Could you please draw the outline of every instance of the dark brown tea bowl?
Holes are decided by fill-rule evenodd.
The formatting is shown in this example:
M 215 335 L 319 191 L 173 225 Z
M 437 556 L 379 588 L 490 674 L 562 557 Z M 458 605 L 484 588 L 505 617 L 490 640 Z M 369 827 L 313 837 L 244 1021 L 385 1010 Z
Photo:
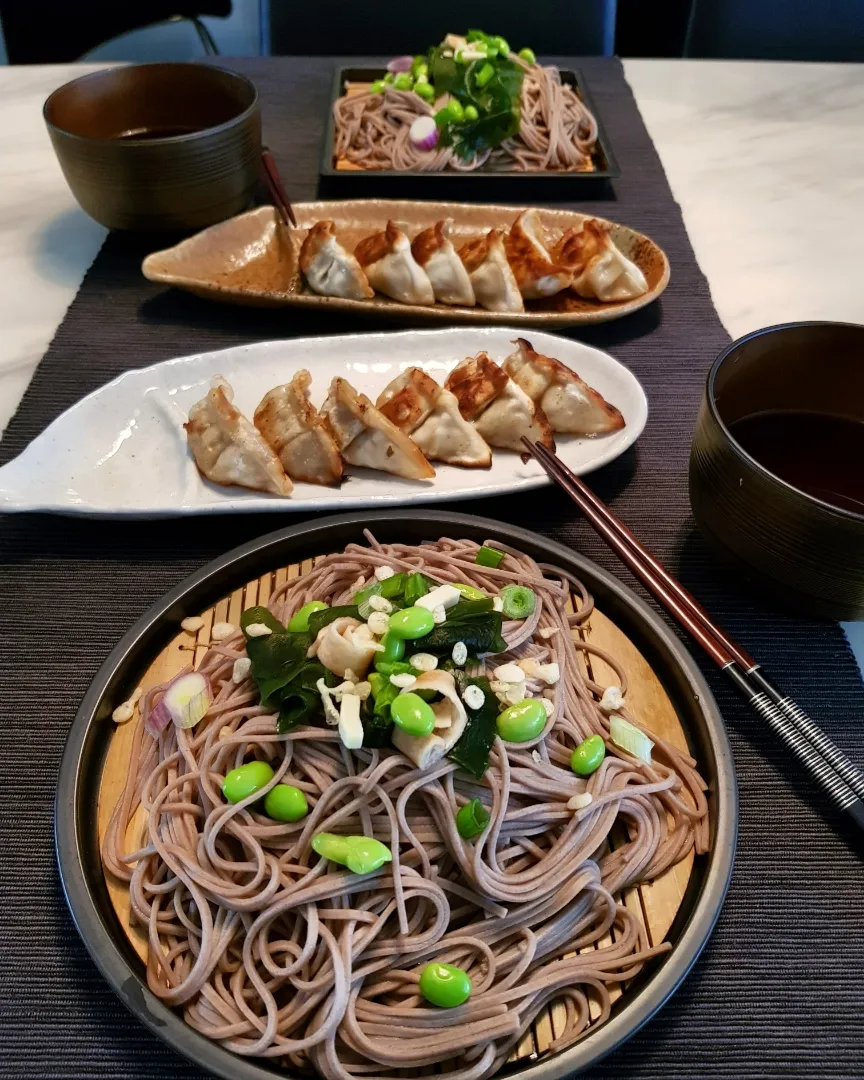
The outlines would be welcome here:
M 78 78 L 55 91 L 45 102 L 44 116 L 57 157 L 71 190 L 86 213 L 108 228 L 137 231 L 171 232 L 201 229 L 244 211 L 251 203 L 260 173 L 261 124 L 257 90 L 246 78 L 221 68 L 189 63 L 157 63 L 107 69 Z
M 709 374 L 690 458 L 690 498 L 696 521 L 711 544 L 734 563 L 741 576 L 766 588 L 790 606 L 820 617 L 849 620 L 864 618 L 864 326 L 821 321 L 775 326 L 749 334 L 728 346 L 718 357 Z

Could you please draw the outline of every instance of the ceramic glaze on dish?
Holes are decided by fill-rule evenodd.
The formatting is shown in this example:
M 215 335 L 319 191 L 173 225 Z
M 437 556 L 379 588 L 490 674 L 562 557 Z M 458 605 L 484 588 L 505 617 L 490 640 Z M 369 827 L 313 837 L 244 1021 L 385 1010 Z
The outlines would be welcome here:
M 625 226 L 595 218 L 609 227 L 611 240 L 624 256 L 634 262 L 646 279 L 649 290 L 633 299 L 603 302 L 582 297 L 568 289 L 546 299 L 528 301 L 525 312 L 494 312 L 479 307 L 403 304 L 379 295 L 368 301 L 316 295 L 301 280 L 297 263 L 298 249 L 309 228 L 322 219 L 333 220 L 339 241 L 351 252 L 363 238 L 385 229 L 391 219 L 411 238 L 443 219 L 453 219 L 452 235 L 455 246 L 484 235 L 492 228 L 509 229 L 524 207 L 375 199 L 355 199 L 293 204 L 299 228 L 288 233 L 272 206 L 263 206 L 202 231 L 171 248 L 152 253 L 143 261 L 142 270 L 147 279 L 181 288 L 208 299 L 249 306 L 314 308 L 323 311 L 341 311 L 377 318 L 415 319 L 432 322 L 553 327 L 610 322 L 645 307 L 661 295 L 669 281 L 669 261 L 660 247 L 648 237 Z M 567 210 L 545 208 L 538 211 L 543 228 L 555 237 L 582 223 L 589 215 Z
M 489 470 L 438 465 L 433 481 L 414 481 L 351 467 L 339 488 L 297 483 L 290 497 L 270 496 L 240 488 L 216 486 L 202 479 L 189 452 L 183 428 L 190 406 L 206 394 L 212 377 L 220 373 L 233 384 L 237 406 L 249 417 L 266 391 L 289 380 L 299 368 L 312 372 L 312 402 L 320 407 L 332 378 L 341 375 L 373 400 L 400 371 L 418 365 L 441 382 L 463 358 L 484 350 L 500 362 L 513 351 L 513 331 L 501 328 L 454 328 L 446 330 L 273 341 L 184 357 L 128 372 L 91 394 L 60 416 L 18 457 L 0 470 L 0 511 L 46 511 L 93 516 L 122 515 L 143 518 L 212 513 L 309 511 L 459 500 L 528 490 L 549 483 L 540 466 L 510 451 L 496 450 Z M 611 435 L 592 438 L 559 436 L 558 453 L 574 472 L 585 474 L 615 459 L 638 439 L 648 416 L 645 393 L 633 374 L 607 354 L 580 343 L 533 331 L 529 337 L 535 348 L 569 366 L 622 412 L 627 426 Z

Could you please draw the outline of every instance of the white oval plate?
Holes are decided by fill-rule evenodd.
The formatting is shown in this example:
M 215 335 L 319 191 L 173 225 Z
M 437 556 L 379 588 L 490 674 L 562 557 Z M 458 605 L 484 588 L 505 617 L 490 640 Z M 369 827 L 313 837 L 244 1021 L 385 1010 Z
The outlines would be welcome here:
M 312 402 L 320 407 L 332 377 L 342 375 L 373 401 L 394 376 L 409 366 L 420 366 L 441 382 L 462 359 L 484 349 L 499 363 L 512 351 L 513 328 L 466 328 L 353 335 L 264 342 L 178 358 L 126 373 L 87 396 L 55 420 L 17 458 L 0 469 L 0 512 L 42 511 L 100 517 L 118 515 L 141 518 L 221 513 L 311 511 L 458 500 L 529 490 L 550 482 L 538 464 L 510 451 L 494 450 L 490 470 L 467 469 L 436 464 L 437 476 L 431 481 L 413 481 L 350 466 L 339 488 L 297 483 L 290 499 L 211 483 L 201 477 L 189 452 L 182 426 L 191 405 L 206 393 L 213 375 L 223 374 L 235 389 L 235 403 L 249 418 L 263 395 L 305 366 L 312 374 Z M 621 431 L 593 438 L 557 436 L 558 454 L 573 471 L 583 475 L 613 460 L 637 440 L 647 420 L 647 399 L 635 375 L 607 354 L 585 344 L 534 331 L 529 338 L 536 351 L 559 359 L 622 411 L 627 426 Z

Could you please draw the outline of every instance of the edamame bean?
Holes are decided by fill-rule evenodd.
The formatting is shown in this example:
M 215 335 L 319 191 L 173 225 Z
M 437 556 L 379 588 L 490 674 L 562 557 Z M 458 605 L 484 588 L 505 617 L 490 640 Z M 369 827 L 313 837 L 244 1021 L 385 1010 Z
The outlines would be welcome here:
M 321 601 L 311 601 L 300 608 L 292 617 L 287 626 L 287 630 L 292 633 L 301 632 L 307 632 L 309 629 L 309 617 L 315 612 L 327 609 L 329 605 Z
M 390 705 L 390 714 L 394 723 L 409 735 L 422 736 L 431 734 L 435 725 L 435 715 L 429 704 L 416 694 L 408 692 L 398 695 Z
M 379 642 L 383 646 L 384 652 L 376 652 L 374 662 L 375 670 L 380 670 L 379 664 L 392 664 L 401 661 L 404 657 L 406 648 L 405 643 L 405 639 L 389 631 L 383 635 Z
M 393 613 L 390 617 L 388 627 L 388 632 L 396 637 L 409 640 L 417 639 L 431 632 L 435 624 L 432 612 L 422 607 L 411 607 Z
M 536 56 L 534 52 L 531 48 L 525 47 L 519 50 L 518 55 L 520 59 L 529 64 L 536 64 Z
M 296 786 L 280 783 L 271 789 L 264 798 L 264 810 L 267 815 L 275 820 L 285 822 L 295 822 L 303 818 L 308 812 L 308 803 L 304 792 Z
M 385 863 L 392 861 L 392 854 L 388 847 L 376 839 L 360 835 L 344 836 L 323 832 L 315 835 L 312 840 L 312 847 L 321 857 L 345 866 L 354 873 L 365 874 L 377 870 Z
M 400 90 L 407 91 L 412 89 L 414 80 L 408 72 L 401 72 L 395 76 L 393 85 L 395 89 Z
M 436 94 L 433 86 L 427 82 L 418 82 L 415 84 L 414 89 L 415 93 L 428 103 L 434 102 Z
M 469 999 L 472 989 L 472 983 L 468 973 L 454 965 L 433 962 L 426 965 L 421 972 L 419 982 L 420 993 L 429 1003 L 444 1008 L 455 1008 Z
M 225 778 L 222 787 L 223 794 L 228 801 L 233 804 L 238 803 L 252 795 L 265 786 L 274 777 L 274 770 L 267 762 L 255 760 L 244 764 L 230 771 Z
M 455 123 L 461 123 L 464 119 L 464 109 L 462 103 L 456 98 L 451 98 L 445 107 L 446 112 L 450 120 Z
M 495 36 L 493 39 L 498 49 L 498 53 L 506 57 L 510 51 L 509 42 L 501 36 Z
M 479 113 L 475 106 L 469 104 L 464 109 L 464 117 L 465 121 L 476 121 L 479 117 Z M 483 594 L 481 596 L 476 598 L 481 598 Z
M 383 92 L 387 84 L 382 79 L 373 81 L 369 90 L 373 93 L 379 93 Z
M 595 772 L 602 762 L 605 756 L 605 744 L 603 739 L 600 735 L 596 734 L 587 738 L 574 749 L 570 761 L 572 771 L 579 776 L 587 776 Z
M 483 804 L 478 798 L 474 798 L 466 805 L 460 808 L 455 819 L 458 833 L 461 837 L 469 839 L 482 833 L 491 817 Z
M 539 735 L 545 726 L 547 718 L 545 710 L 540 700 L 528 698 L 507 708 L 497 717 L 496 724 L 498 733 L 503 740 L 510 742 L 527 742 Z

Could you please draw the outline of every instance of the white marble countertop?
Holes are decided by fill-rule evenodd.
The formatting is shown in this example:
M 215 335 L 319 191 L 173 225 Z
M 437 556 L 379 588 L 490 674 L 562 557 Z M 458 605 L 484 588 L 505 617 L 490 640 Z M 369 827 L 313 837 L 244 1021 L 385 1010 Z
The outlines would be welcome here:
M 796 64 L 727 61 L 625 60 L 625 70 L 676 197 L 721 320 L 733 338 L 765 325 L 804 318 L 864 322 L 864 292 L 859 264 L 864 241 L 864 65 Z M 88 69 L 81 64 L 37 67 L 0 67 L 0 327 L 0 429 L 6 425 L 104 237 L 104 230 L 79 211 L 56 163 L 41 116 L 42 101 L 57 86 Z M 860 660 L 864 661 L 864 623 L 848 629 Z

